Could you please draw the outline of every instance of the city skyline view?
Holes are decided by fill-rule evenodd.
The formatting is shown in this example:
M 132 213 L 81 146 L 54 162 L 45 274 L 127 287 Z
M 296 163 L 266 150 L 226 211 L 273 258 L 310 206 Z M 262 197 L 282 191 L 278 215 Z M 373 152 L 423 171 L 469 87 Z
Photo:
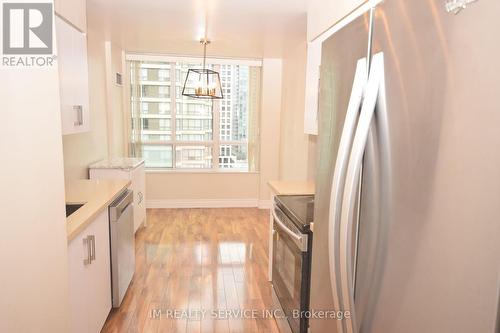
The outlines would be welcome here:
M 224 99 L 218 100 L 197 99 L 181 95 L 188 69 L 200 67 L 199 65 L 179 62 L 147 62 L 131 61 L 131 111 L 132 121 L 131 150 L 135 156 L 144 158 L 148 168 L 180 169 L 226 169 L 249 170 L 248 153 L 250 94 L 251 75 L 250 66 L 228 64 L 210 65 L 210 68 L 219 72 Z

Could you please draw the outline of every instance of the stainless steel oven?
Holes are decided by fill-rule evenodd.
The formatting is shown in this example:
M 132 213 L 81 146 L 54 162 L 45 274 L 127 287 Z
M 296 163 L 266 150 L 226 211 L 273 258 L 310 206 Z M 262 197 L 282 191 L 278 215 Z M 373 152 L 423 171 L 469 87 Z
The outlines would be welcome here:
M 287 214 L 282 204 L 277 200 L 272 210 L 273 218 L 273 237 L 272 280 L 274 296 L 278 301 L 287 319 L 291 332 L 296 333 L 307 333 L 308 321 L 306 316 L 300 315 L 309 309 L 310 268 L 311 262 L 311 256 L 312 234 L 307 226 L 306 230 L 302 230 Z

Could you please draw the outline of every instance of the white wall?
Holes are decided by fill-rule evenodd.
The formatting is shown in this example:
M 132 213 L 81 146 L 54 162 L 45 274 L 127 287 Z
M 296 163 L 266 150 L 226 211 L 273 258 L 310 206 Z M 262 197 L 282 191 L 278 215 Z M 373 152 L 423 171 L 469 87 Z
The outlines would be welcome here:
M 280 167 L 279 178 L 286 180 L 303 180 L 307 179 L 308 165 L 308 135 L 304 133 L 305 84 L 306 44 L 305 38 L 289 48 L 283 59 L 283 74 L 282 95 L 282 119 L 280 129 L 281 146 L 280 147 Z
M 282 99 L 280 133 L 280 156 L 279 179 L 284 180 L 312 180 L 315 178 L 316 154 L 315 136 L 304 134 L 305 93 L 307 52 L 306 31 L 306 18 L 305 16 L 300 19 L 302 25 L 296 24 L 302 28 L 291 33 L 283 56 L 282 81 Z
M 147 203 L 149 207 L 169 207 L 181 202 L 184 204 L 218 200 L 228 203 L 235 202 L 255 202 L 259 197 L 259 181 L 260 175 L 257 173 L 231 173 L 209 172 L 176 172 L 165 171 L 161 172 L 149 172 L 146 177 L 147 197 Z
M 126 140 L 124 140 L 126 122 L 123 105 L 123 98 L 124 86 L 120 86 L 116 84 L 116 72 L 121 73 L 123 78 L 122 48 L 115 42 L 107 40 L 104 44 L 105 46 L 106 74 L 107 119 L 108 139 L 108 152 L 110 157 L 117 157 L 124 156 L 125 150 Z
M 0 152 L 1 158 L 0 171 L 0 210 L 1 214 L 0 251 L 1 270 L 0 275 L 0 332 L 68 332 L 68 274 L 63 161 L 61 120 L 60 116 L 57 66 L 50 68 L 24 68 L 0 69 L 0 111 L 2 126 L 0 133 Z
M 260 138 L 261 142 L 260 147 L 260 183 L 259 198 L 267 201 L 270 197 L 270 192 L 266 182 L 280 178 L 279 177 L 280 118 L 282 98 L 282 59 L 263 59 L 262 76 L 262 94 L 260 130 L 261 135 Z

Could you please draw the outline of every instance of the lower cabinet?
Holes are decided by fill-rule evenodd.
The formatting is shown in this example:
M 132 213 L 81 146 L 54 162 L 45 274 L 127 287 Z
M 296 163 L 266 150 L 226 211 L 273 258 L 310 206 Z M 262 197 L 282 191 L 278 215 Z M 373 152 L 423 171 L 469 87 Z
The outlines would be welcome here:
M 110 258 L 109 227 L 108 210 L 106 209 L 75 238 L 68 244 L 69 264 L 69 285 L 70 307 L 70 332 L 94 333 L 100 332 L 111 309 L 111 291 Z

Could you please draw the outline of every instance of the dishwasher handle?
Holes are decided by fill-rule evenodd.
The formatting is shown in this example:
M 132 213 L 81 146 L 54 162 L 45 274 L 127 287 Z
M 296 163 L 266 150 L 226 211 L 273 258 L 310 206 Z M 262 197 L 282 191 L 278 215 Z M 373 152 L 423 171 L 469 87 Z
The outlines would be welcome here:
M 132 204 L 133 200 L 133 191 L 127 190 L 122 194 L 109 206 L 110 220 L 110 221 L 114 222 L 117 221 L 130 204 Z

